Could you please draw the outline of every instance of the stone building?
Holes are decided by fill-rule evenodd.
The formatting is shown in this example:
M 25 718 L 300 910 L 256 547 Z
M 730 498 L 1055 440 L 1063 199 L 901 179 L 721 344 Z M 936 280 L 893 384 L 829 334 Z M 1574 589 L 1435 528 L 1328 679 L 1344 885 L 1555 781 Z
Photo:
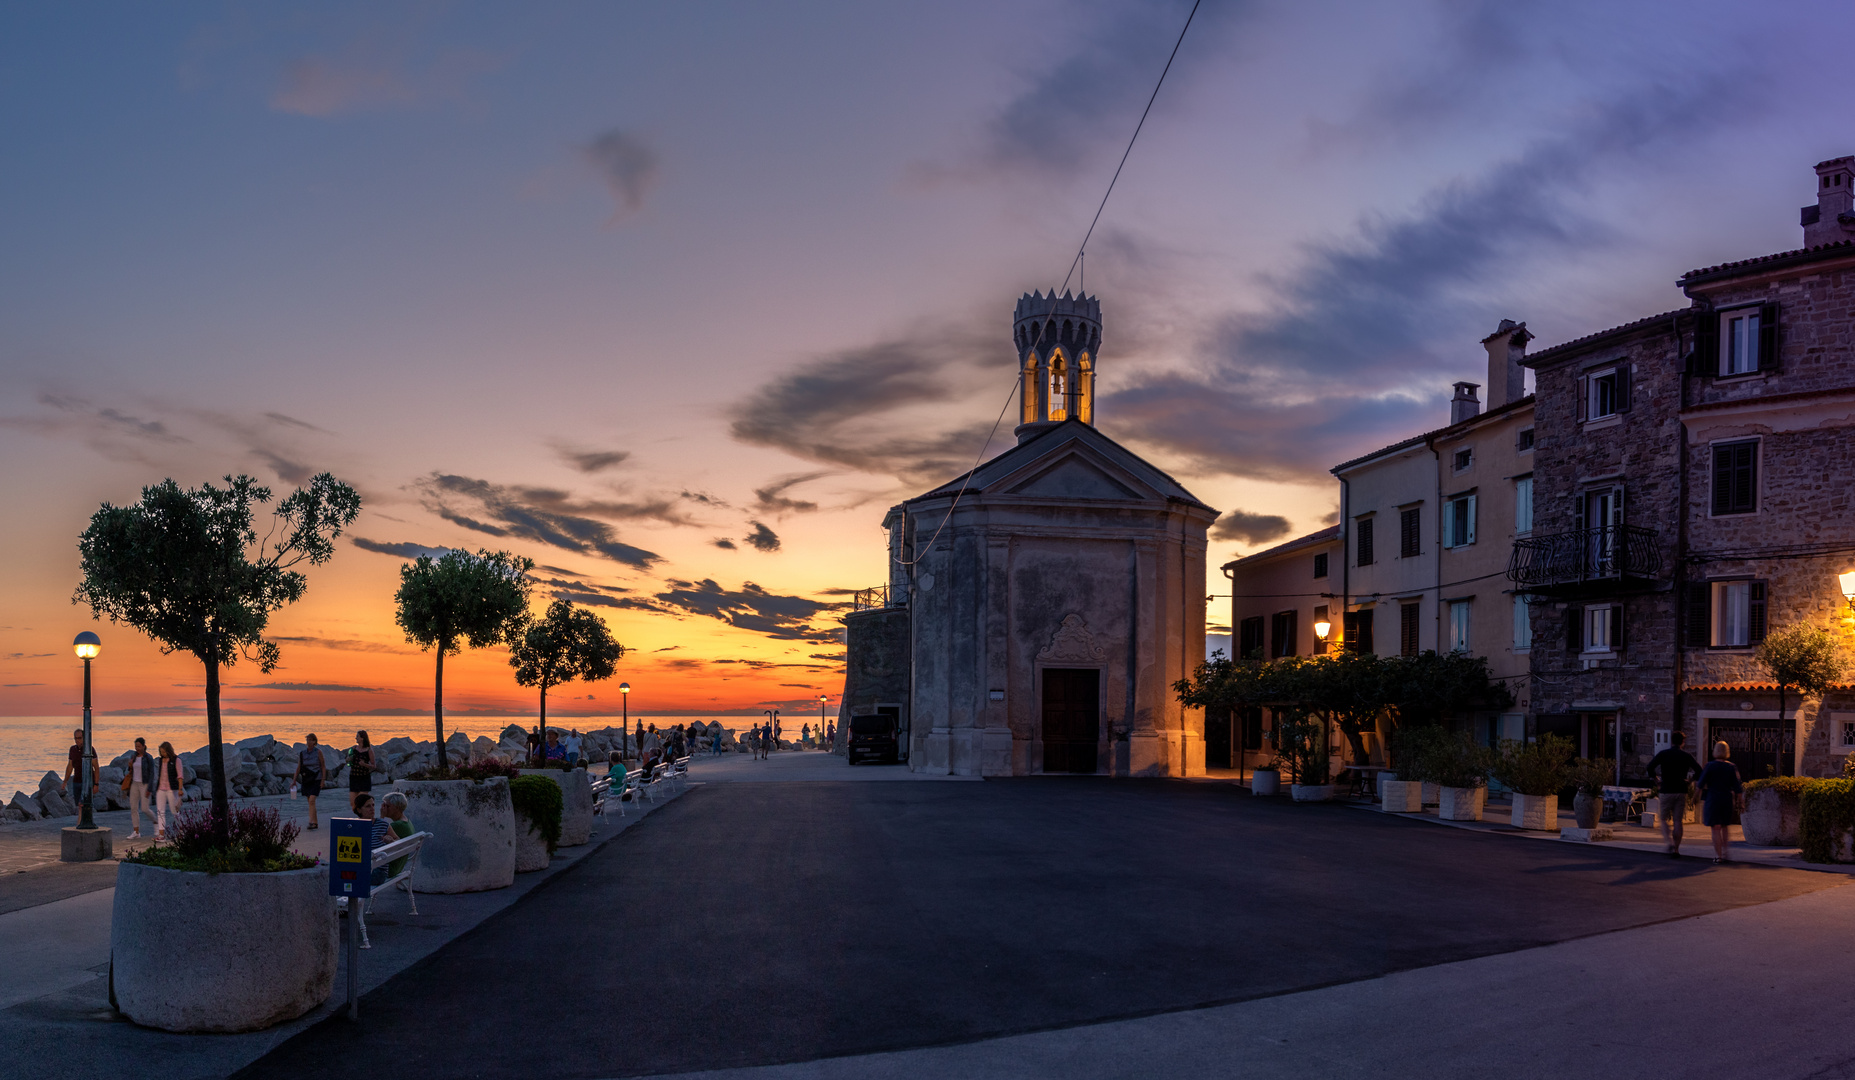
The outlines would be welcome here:
M 1232 656 L 1242 658 L 1323 655 L 1329 639 L 1336 640 L 1343 545 L 1338 524 L 1224 564 L 1221 571 L 1231 583 Z M 1274 761 L 1275 755 L 1265 736 L 1274 719 L 1258 709 L 1239 715 L 1208 711 L 1205 718 L 1206 764 L 1209 769 L 1235 769 L 1243 772 Z M 1336 752 L 1343 742 L 1334 739 Z
M 1171 684 L 1191 674 L 1204 655 L 1206 532 L 1217 515 L 1173 479 L 1095 429 L 1094 383 L 1103 326 L 1097 298 L 1030 294 L 1018 301 L 1013 328 L 1021 381 L 1018 444 L 975 470 L 891 508 L 883 521 L 889 537 L 889 581 L 861 597 L 846 621 L 847 677 L 839 721 L 890 708 L 901 726 L 909 768 L 973 776 L 1096 771 L 1124 776 L 1191 776 L 1204 772 L 1203 716 L 1178 704 Z
M 1855 478 L 1855 220 L 1850 210 L 1855 157 L 1817 165 L 1818 205 L 1803 209 L 1806 248 L 1689 272 L 1678 281 L 1691 304 L 1527 356 L 1537 378 L 1535 535 L 1516 541 L 1510 576 L 1533 599 L 1534 729 L 1571 736 L 1585 753 L 1618 755 L 1626 773 L 1635 770 L 1679 728 L 1699 742 L 1727 741 L 1748 774 L 1833 771 L 1855 746 L 1855 694 L 1839 689 L 1805 708 L 1793 696 L 1781 715 L 1775 688 L 1752 655 L 1768 630 L 1797 623 L 1828 626 L 1848 645 L 1851 620 L 1836 577 L 1855 566 Z

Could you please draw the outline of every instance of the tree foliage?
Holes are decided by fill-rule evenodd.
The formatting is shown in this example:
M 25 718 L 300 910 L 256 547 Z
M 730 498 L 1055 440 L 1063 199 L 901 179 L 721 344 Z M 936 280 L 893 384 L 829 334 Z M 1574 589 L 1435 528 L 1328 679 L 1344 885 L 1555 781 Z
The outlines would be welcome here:
M 510 665 L 515 668 L 517 685 L 540 688 L 540 724 L 545 733 L 547 692 L 551 687 L 576 680 L 599 681 L 615 675 L 617 662 L 627 649 L 614 639 L 604 621 L 590 609 L 578 607 L 563 599 L 556 599 L 541 619 L 528 623 L 511 642 Z
M 102 505 L 79 540 L 83 579 L 72 602 L 88 604 L 96 614 L 134 627 L 154 639 L 166 653 L 188 651 L 206 666 L 206 698 L 214 812 L 222 830 L 229 816 L 220 722 L 220 668 L 233 666 L 242 656 L 269 673 L 278 664 L 279 647 L 263 637 L 270 613 L 301 598 L 308 582 L 296 566 L 325 564 L 333 555 L 334 541 L 360 512 L 360 496 L 325 472 L 278 503 L 265 538 L 259 539 L 253 524 L 254 507 L 270 502 L 271 491 L 247 476 L 225 477 L 225 486 L 183 490 L 171 478 L 143 490 L 140 502 L 129 506 Z
M 401 583 L 396 595 L 396 621 L 411 643 L 436 651 L 434 715 L 441 776 L 448 770 L 448 755 L 444 754 L 443 695 L 444 656 L 457 654 L 466 646 L 477 649 L 513 639 L 525 624 L 531 582 L 527 575 L 534 565 L 533 561 L 504 552 L 479 551 L 475 554 L 453 550 L 436 559 L 425 555 L 401 567 Z
M 1848 664 L 1834 636 L 1825 628 L 1798 624 L 1769 633 L 1756 650 L 1756 658 L 1782 689 L 1793 687 L 1810 696 L 1819 697 L 1844 675 Z

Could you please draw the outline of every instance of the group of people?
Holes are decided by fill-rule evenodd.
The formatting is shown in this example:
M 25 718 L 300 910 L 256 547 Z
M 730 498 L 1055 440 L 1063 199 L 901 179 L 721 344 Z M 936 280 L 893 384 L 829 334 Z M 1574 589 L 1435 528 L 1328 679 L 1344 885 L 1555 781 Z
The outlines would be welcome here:
M 1702 823 L 1711 828 L 1716 863 L 1729 862 L 1729 831 L 1744 803 L 1743 784 L 1737 768 L 1730 760 L 1730 748 L 1725 741 L 1716 742 L 1712 751 L 1712 760 L 1704 767 L 1684 749 L 1685 734 L 1675 730 L 1669 749 L 1658 752 L 1649 762 L 1649 772 L 1658 782 L 1658 816 L 1666 845 L 1666 854 L 1679 859 L 1690 779 L 1694 780 L 1700 798 Z
M 170 742 L 159 743 L 158 758 L 148 753 L 145 738 L 136 737 L 132 756 L 125 768 L 120 790 L 129 798 L 132 828 L 130 839 L 141 840 L 141 821 L 145 813 L 155 828 L 155 840 L 165 840 L 169 814 L 177 816 L 184 791 L 184 771 Z M 81 781 L 85 753 L 84 734 L 82 728 L 73 730 L 73 744 L 60 790 L 69 797 L 73 778 Z M 92 760 L 89 791 L 100 787 L 100 771 Z

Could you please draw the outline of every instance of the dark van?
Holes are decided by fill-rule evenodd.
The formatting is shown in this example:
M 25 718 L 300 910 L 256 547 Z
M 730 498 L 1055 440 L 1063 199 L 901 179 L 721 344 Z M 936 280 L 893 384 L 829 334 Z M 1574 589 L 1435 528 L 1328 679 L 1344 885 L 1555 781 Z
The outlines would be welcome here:
M 877 761 L 889 764 L 900 763 L 897 715 L 886 714 L 851 716 L 850 721 L 850 739 L 848 745 L 848 759 L 851 766 L 866 761 Z

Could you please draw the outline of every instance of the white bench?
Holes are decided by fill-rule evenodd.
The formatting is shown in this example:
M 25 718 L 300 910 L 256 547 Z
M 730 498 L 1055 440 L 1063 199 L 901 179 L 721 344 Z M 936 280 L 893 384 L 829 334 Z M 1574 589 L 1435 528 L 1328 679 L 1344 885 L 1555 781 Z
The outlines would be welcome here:
M 668 779 L 670 766 L 666 764 L 658 764 L 650 770 L 648 776 L 641 776 L 637 790 L 639 795 L 650 798 L 654 804 L 655 798 L 653 792 L 656 787 Z
M 366 903 L 358 911 L 363 950 L 372 948 L 366 930 L 365 914 L 371 911 L 378 896 L 387 889 L 397 885 L 407 894 L 411 914 L 417 916 L 416 900 L 411 881 L 422 844 L 434 834 L 427 832 L 418 832 L 383 845 L 372 853 L 372 861 L 375 867 L 383 867 L 402 857 L 408 859 L 399 873 L 389 877 L 372 889 Z M 338 908 L 346 910 L 349 906 L 347 897 L 337 899 Z
M 690 756 L 684 756 L 676 759 L 671 765 L 671 776 L 685 786 L 687 785 Z

